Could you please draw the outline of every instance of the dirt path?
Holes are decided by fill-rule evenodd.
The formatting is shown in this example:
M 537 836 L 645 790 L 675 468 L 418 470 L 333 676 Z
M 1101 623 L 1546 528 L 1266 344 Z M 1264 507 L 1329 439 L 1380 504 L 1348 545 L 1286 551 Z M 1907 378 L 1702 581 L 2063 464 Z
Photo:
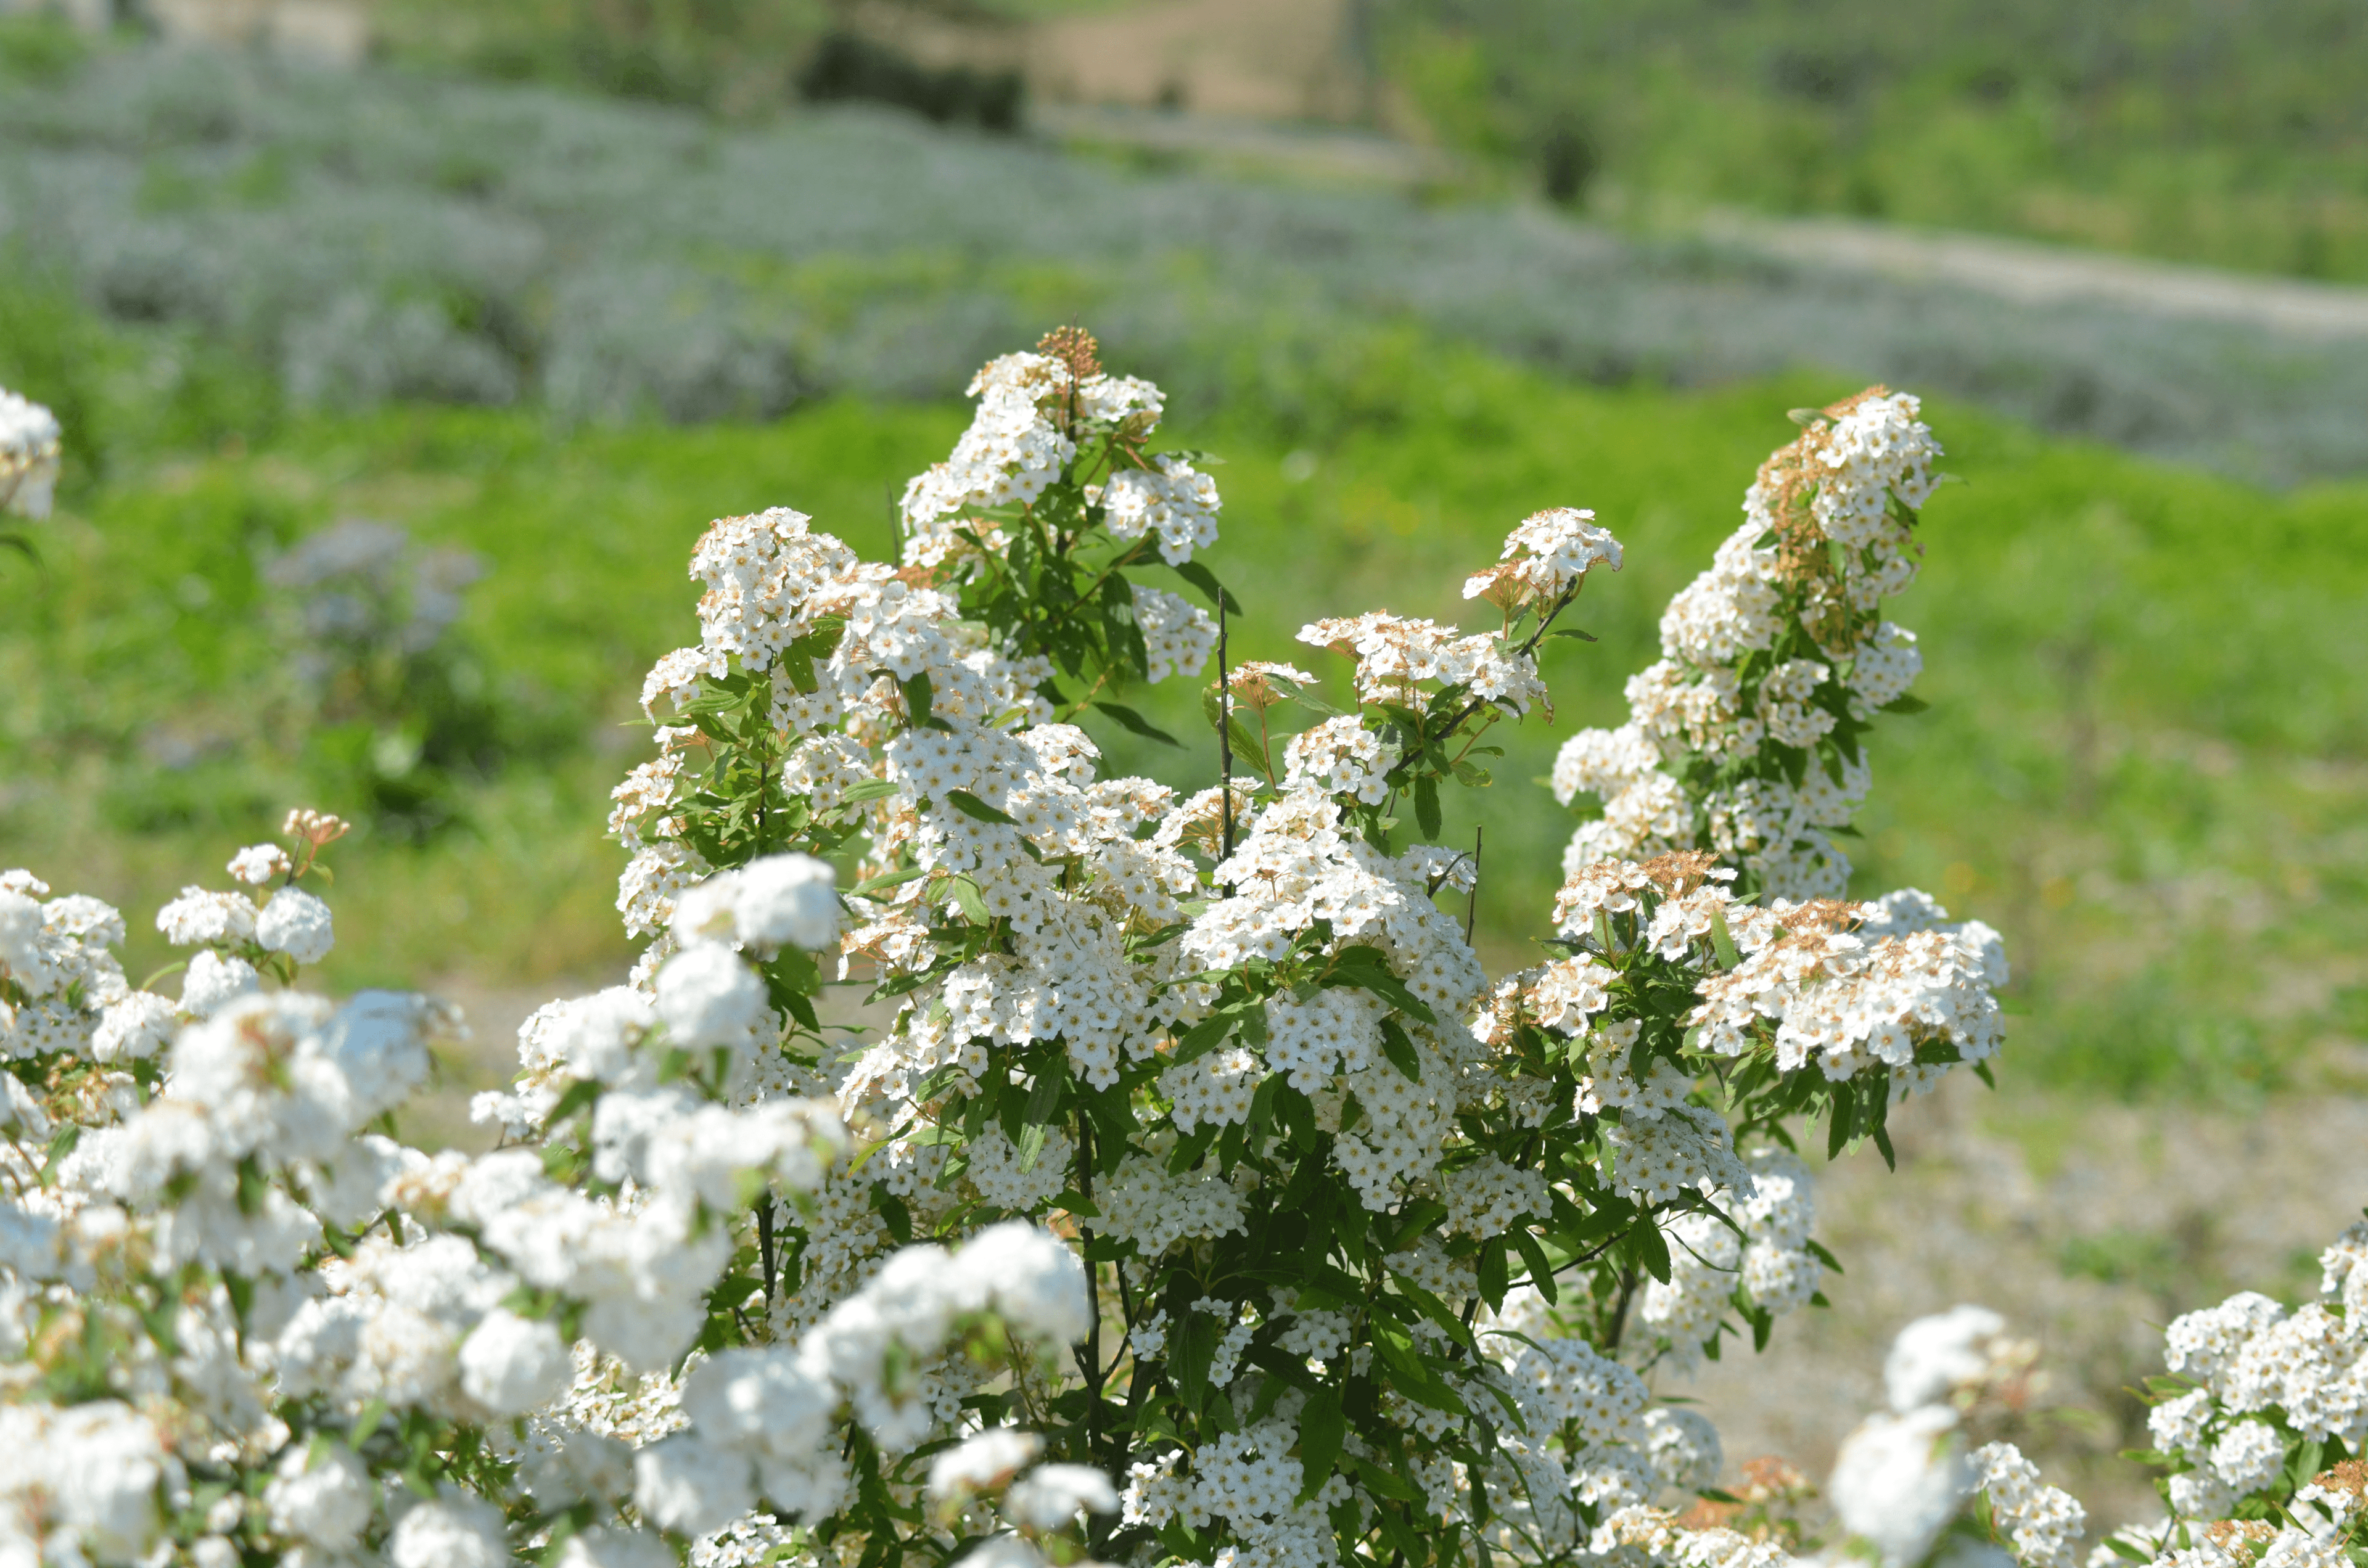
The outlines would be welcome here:
M 1952 286 L 2036 306 L 2084 301 L 2154 315 L 2253 324 L 2307 342 L 2368 336 L 2368 289 L 2236 273 L 1975 233 L 1913 231 L 1877 223 L 1837 219 L 1768 220 L 1729 213 L 1705 221 L 1702 233 L 1708 238 L 1805 267 L 1878 274 L 1893 279 Z
M 2139 314 L 2250 325 L 2298 342 L 2321 344 L 2368 337 L 2368 289 L 2231 272 L 1973 233 L 1915 230 L 1840 218 L 1773 219 L 1724 210 L 1705 216 L 1691 233 L 1714 244 L 1815 271 L 1856 273 L 1975 292 L 2033 306 L 2089 302 Z M 1452 154 L 1380 133 L 1344 127 L 1093 104 L 1046 104 L 1033 111 L 1037 133 L 1063 142 L 1130 147 L 1158 154 L 1199 160 L 1229 173 L 1319 178 L 1418 191 L 1455 182 L 1460 167 Z M 1605 238 L 1604 231 L 1539 204 L 1540 218 Z

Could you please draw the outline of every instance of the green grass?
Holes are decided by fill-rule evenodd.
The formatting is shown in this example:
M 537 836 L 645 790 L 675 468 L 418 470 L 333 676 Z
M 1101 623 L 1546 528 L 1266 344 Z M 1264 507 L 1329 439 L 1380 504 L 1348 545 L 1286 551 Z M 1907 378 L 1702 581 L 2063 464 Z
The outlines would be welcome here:
M 482 671 L 513 738 L 506 767 L 455 785 L 461 820 L 421 847 L 366 833 L 336 851 L 341 941 L 327 983 L 561 984 L 611 973 L 631 957 L 609 906 L 620 855 L 599 837 L 607 787 L 643 754 L 633 695 L 651 659 L 695 635 L 687 551 L 711 517 L 792 504 L 870 554 L 888 550 L 887 497 L 959 432 L 965 409 L 829 401 L 768 426 L 562 430 L 532 414 L 403 407 L 359 418 L 280 417 L 256 437 L 149 460 L 115 452 L 42 532 L 43 566 L 0 565 L 0 680 L 12 694 L 0 740 L 0 858 L 131 910 L 134 975 L 169 960 L 144 915 L 185 881 L 207 880 L 291 804 L 352 805 L 290 714 L 260 566 L 296 538 L 341 516 L 372 516 L 479 553 L 493 569 L 472 593 L 456 654 Z M 1861 855 L 1863 892 L 1913 881 L 2002 929 L 2018 969 L 2013 1070 L 2113 1093 L 2221 1091 L 2339 1082 L 2363 1030 L 2359 954 L 2368 944 L 2368 693 L 2357 679 L 2357 607 L 2368 594 L 2368 486 L 2269 493 L 2040 436 L 1955 405 L 1929 407 L 1960 475 L 1927 509 L 1928 570 L 1892 614 L 1922 635 L 1930 713 L 1885 722 Z M 1543 926 L 1569 822 L 1536 780 L 1575 726 L 1620 721 L 1625 676 L 1652 656 L 1660 606 L 1706 562 L 1759 458 L 1791 434 L 1782 411 L 1853 390 L 1815 376 L 1690 392 L 1567 387 L 1474 355 L 1407 345 L 1406 360 L 1335 395 L 1354 411 L 1322 449 L 1295 454 L 1252 415 L 1174 436 L 1224 452 L 1224 539 L 1209 561 L 1248 607 L 1236 657 L 1291 657 L 1338 680 L 1337 659 L 1290 642 L 1304 619 L 1372 608 L 1456 618 L 1461 578 L 1531 509 L 1590 505 L 1629 546 L 1626 571 L 1591 584 L 1577 617 L 1601 642 L 1554 644 L 1557 717 L 1509 729 L 1495 787 L 1455 803 L 1445 836 L 1460 844 L 1486 824 L 1482 943 L 1508 966 Z M 1190 691 L 1160 688 L 1142 700 L 1188 752 L 1104 733 L 1111 766 L 1200 784 L 1216 768 Z

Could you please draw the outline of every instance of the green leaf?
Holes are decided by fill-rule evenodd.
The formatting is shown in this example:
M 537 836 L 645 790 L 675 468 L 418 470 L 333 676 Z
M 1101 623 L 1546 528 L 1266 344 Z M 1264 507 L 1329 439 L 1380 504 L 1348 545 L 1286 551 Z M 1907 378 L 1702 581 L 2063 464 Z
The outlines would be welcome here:
M 1366 1490 L 1379 1495 L 1405 1502 L 1418 1501 L 1421 1495 L 1413 1486 L 1394 1473 L 1368 1460 L 1351 1456 L 1351 1462 Z
M 1420 831 L 1427 839 L 1435 839 L 1441 831 L 1443 819 L 1436 776 L 1426 774 L 1416 780 L 1415 798 L 1417 824 Z
M 1731 970 L 1738 966 L 1740 958 L 1722 910 L 1713 906 L 1711 934 L 1714 951 L 1723 968 Z
M 1385 1017 L 1381 1021 L 1380 1028 L 1385 1057 L 1411 1082 L 1421 1082 L 1421 1068 L 1418 1055 L 1410 1040 L 1394 1019 Z
M 848 788 L 841 795 L 841 805 L 857 805 L 899 793 L 899 785 L 886 779 L 873 778 L 860 781 Z
M 1549 1305 L 1557 1302 L 1557 1291 L 1553 1267 L 1540 1242 L 1526 1226 L 1517 1226 L 1510 1233 L 1511 1242 L 1519 1249 L 1529 1270 L 1531 1281 Z
M 1423 1022 L 1436 1025 L 1436 1016 L 1427 1004 L 1408 991 L 1379 949 L 1360 944 L 1342 949 L 1335 956 L 1325 983 L 1351 985 L 1369 990 L 1405 1013 Z
M 929 869 L 925 867 L 914 867 L 866 880 L 848 891 L 853 896 L 878 897 L 887 890 L 905 884 L 929 874 Z
M 1169 1334 L 1168 1373 L 1181 1401 L 1197 1415 L 1206 1404 L 1210 1392 L 1208 1377 L 1220 1333 L 1217 1317 L 1210 1313 L 1188 1309 Z
M 1557 628 L 1548 633 L 1549 638 L 1565 638 L 1580 640 L 1590 643 L 1600 641 L 1597 637 L 1582 630 L 1575 628 Z
M 1197 562 L 1189 561 L 1178 564 L 1171 564 L 1171 570 L 1201 593 L 1211 605 L 1229 614 L 1241 615 L 1244 611 L 1238 601 L 1225 590 L 1207 567 Z
M 980 821 L 1006 824 L 1016 824 L 1014 818 L 966 790 L 950 789 L 945 794 L 946 801 L 962 813 Z
M 1346 1428 L 1341 1392 L 1338 1385 L 1326 1385 L 1308 1399 L 1300 1417 L 1301 1455 L 1304 1483 L 1296 1501 L 1303 1504 L 1314 1497 L 1329 1477 L 1342 1451 Z
M 945 885 L 945 892 L 966 917 L 979 926 L 990 924 L 990 917 L 977 885 L 969 877 L 955 877 L 949 880 Z
M 933 693 L 930 676 L 924 671 L 898 683 L 905 698 L 913 728 L 931 728 L 931 710 Z
M 1483 1300 L 1486 1301 L 1492 1312 L 1499 1311 L 1509 1284 L 1509 1251 L 1506 1238 L 1499 1235 L 1488 1238 L 1482 1245 L 1477 1261 L 1477 1286 Z
M 1373 1347 L 1393 1373 L 1393 1386 L 1408 1397 L 1435 1409 L 1457 1415 L 1469 1415 L 1468 1408 L 1426 1363 L 1408 1335 L 1395 1324 L 1375 1322 L 1372 1337 Z
M 1091 705 L 1098 710 L 1107 714 L 1130 733 L 1173 746 L 1181 747 L 1182 742 L 1153 725 L 1133 709 L 1112 702 L 1097 701 Z
M 1039 1070 L 1022 1111 L 1022 1119 L 1030 1125 L 1043 1126 L 1061 1119 L 1060 1112 L 1064 1088 L 1067 1087 L 1065 1072 L 1056 1066 Z
M 1656 1223 L 1649 1221 L 1637 1229 L 1636 1244 L 1642 1264 L 1654 1279 L 1665 1284 L 1669 1282 L 1671 1275 L 1671 1257 L 1666 1240 Z
M 1929 710 L 1930 704 L 1911 694 L 1905 694 L 1881 706 L 1881 711 L 1910 715 Z
M 1230 1009 L 1212 1017 L 1190 1028 L 1178 1040 L 1178 1050 L 1167 1065 L 1178 1065 L 1194 1061 L 1221 1043 L 1234 1026 L 1236 1017 Z
M 905 1203 L 883 1187 L 876 1184 L 870 1188 L 871 1205 L 884 1221 L 893 1238 L 900 1244 L 909 1244 L 912 1235 L 912 1223 L 909 1210 Z

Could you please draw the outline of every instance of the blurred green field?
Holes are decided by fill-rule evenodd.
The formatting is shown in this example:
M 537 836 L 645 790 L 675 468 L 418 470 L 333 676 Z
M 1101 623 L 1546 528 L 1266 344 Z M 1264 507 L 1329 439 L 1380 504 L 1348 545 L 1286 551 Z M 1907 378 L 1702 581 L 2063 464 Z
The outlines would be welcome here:
M 361 416 L 286 415 L 241 432 L 234 377 L 214 384 L 224 411 L 146 409 L 118 381 L 63 402 L 120 437 L 37 535 L 41 562 L 0 562 L 0 859 L 132 910 L 134 976 L 171 960 L 142 913 L 305 803 L 354 812 L 407 764 L 323 742 L 289 696 L 290 634 L 264 574 L 296 540 L 344 517 L 373 517 L 476 554 L 489 569 L 440 653 L 493 740 L 433 779 L 451 819 L 415 842 L 383 824 L 338 848 L 340 943 L 325 983 L 571 984 L 609 976 L 631 958 L 609 905 L 621 854 L 600 837 L 607 787 L 643 754 L 634 696 L 649 662 L 695 634 L 687 551 L 711 517 L 791 504 L 870 554 L 889 549 L 888 497 L 960 431 L 964 407 L 817 401 L 772 424 L 564 429 L 537 413 L 398 406 Z M 1926 512 L 1927 572 L 1892 613 L 1923 638 L 1927 714 L 1885 721 L 1860 854 L 1861 891 L 1915 882 L 2004 930 L 2017 970 L 2016 1073 L 2113 1093 L 2238 1094 L 2368 1079 L 2368 691 L 2358 678 L 2359 605 L 2368 601 L 2368 484 L 2278 494 L 2045 437 L 1949 403 L 1928 407 L 1959 475 Z M 1628 545 L 1627 571 L 1591 585 L 1577 618 L 1601 642 L 1554 644 L 1555 718 L 1510 730 L 1496 784 L 1450 814 L 1449 842 L 1485 824 L 1482 937 L 1497 964 L 1515 965 L 1543 921 L 1570 821 L 1536 780 L 1576 725 L 1619 722 L 1624 676 L 1652 657 L 1657 612 L 1727 530 L 1758 460 L 1791 434 L 1783 411 L 1855 390 L 1812 375 L 1693 392 L 1577 387 L 1414 337 L 1330 394 L 1350 415 L 1320 449 L 1287 446 L 1253 407 L 1173 437 L 1224 454 L 1224 540 L 1208 560 L 1249 608 L 1235 654 L 1338 663 L 1289 640 L 1305 619 L 1375 607 L 1457 618 L 1461 578 L 1531 509 L 1590 505 Z M 1182 755 L 1110 732 L 1110 767 L 1206 783 L 1216 759 L 1190 690 L 1155 688 L 1141 705 L 1188 744 Z M 42 396 L 41 367 L 0 365 L 0 380 Z
M 1366 55 L 1398 120 L 1469 155 L 1483 179 L 1507 177 L 1633 218 L 1713 202 L 1782 212 L 1833 212 L 2025 235 L 2251 270 L 2368 279 L 2368 16 L 2349 0 L 2255 0 L 2244 5 L 2166 6 L 2137 0 L 1933 0 L 1910 7 L 1867 0 L 1794 0 L 1782 6 L 1709 0 L 1297 0 L 1303 8 L 1342 18 L 1346 51 Z M 520 0 L 495 8 L 437 0 L 383 0 L 379 12 L 393 55 L 435 68 L 574 84 L 746 118 L 790 102 L 800 65 L 838 13 L 812 0 L 755 5 L 747 0 Z M 965 15 L 1008 21 L 1064 10 L 1123 11 L 1125 0 L 970 0 Z
M 1912 223 L 2014 233 L 2231 267 L 2325 278 L 2368 278 L 2368 15 L 2346 0 L 2259 0 L 2241 6 L 2163 6 L 2138 0 L 1932 0 L 1909 7 L 1869 0 L 1798 0 L 1780 6 L 1718 0 L 1381 0 L 1390 74 L 1443 140 L 1507 166 L 1523 165 L 1559 194 L 1636 216 L 1710 202 L 1782 212 L 1848 213 Z

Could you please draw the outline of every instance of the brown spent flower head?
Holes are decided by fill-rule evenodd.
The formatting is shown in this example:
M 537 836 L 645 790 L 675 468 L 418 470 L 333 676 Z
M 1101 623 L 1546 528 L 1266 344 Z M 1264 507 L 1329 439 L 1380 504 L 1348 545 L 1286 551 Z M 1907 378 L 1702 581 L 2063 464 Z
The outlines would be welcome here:
M 1720 872 L 1718 855 L 1712 851 L 1687 850 L 1671 852 L 1642 863 L 1641 869 L 1667 896 L 1681 898 L 1691 892 L 1705 881 L 1716 876 L 1723 880 L 1733 880 L 1733 871 Z
M 1799 1468 L 1782 1456 L 1767 1455 L 1744 1461 L 1739 1483 L 1726 1491 L 1726 1503 L 1705 1498 L 1696 1502 L 1678 1519 L 1680 1528 L 1695 1530 L 1730 1528 L 1757 1541 L 1775 1541 L 1795 1554 L 1811 1543 L 1799 1515 L 1818 1498 L 1817 1488 Z
M 1869 401 L 1891 396 L 1890 390 L 1878 382 L 1820 411 L 1795 411 L 1794 417 L 1804 425 L 1804 434 L 1766 459 L 1756 474 L 1778 535 L 1778 569 L 1782 581 L 1803 591 L 1802 621 L 1817 643 L 1839 658 L 1855 652 L 1851 610 L 1830 547 L 1809 506 L 1824 465 L 1818 460 L 1829 444 L 1832 426 Z
M 2241 1563 L 2251 1563 L 2264 1544 L 2275 1538 L 2278 1532 L 2276 1526 L 2265 1520 L 2244 1520 L 2229 1519 L 2215 1522 L 2206 1527 L 2203 1533 L 2219 1550 Z
M 1163 833 L 1172 832 L 1178 846 L 1190 846 L 1213 858 L 1221 853 L 1224 803 L 1217 788 L 1212 787 L 1189 799 L 1163 828 Z M 1248 820 L 1255 802 L 1247 787 L 1235 784 L 1230 795 L 1236 833 Z
M 1315 677 L 1287 664 L 1254 660 L 1235 667 L 1228 675 L 1228 684 L 1235 705 L 1258 713 L 1297 697 L 1297 691 L 1276 688 L 1275 681 L 1297 686 L 1313 685 Z
M 2313 1477 L 2313 1483 L 2327 1492 L 2346 1494 L 2358 1499 L 2368 1500 L 2368 1460 L 2346 1460 Z
M 1777 913 L 1777 924 L 1791 936 L 1826 936 L 1855 926 L 1863 917 L 1863 906 L 1851 901 L 1836 899 L 1817 899 L 1804 902 Z
M 1042 336 L 1037 346 L 1037 353 L 1064 362 L 1076 382 L 1083 382 L 1101 374 L 1098 342 L 1090 333 L 1079 326 L 1067 325 L 1056 328 Z
M 349 832 L 350 824 L 335 815 L 305 808 L 296 808 L 289 812 L 283 825 L 283 834 L 307 845 L 315 851 Z
M 298 842 L 300 850 L 290 875 L 290 881 L 300 879 L 314 869 L 321 851 L 329 844 L 344 836 L 350 829 L 350 824 L 337 816 L 307 808 L 296 808 L 290 812 L 283 824 L 283 835 Z M 327 868 L 318 868 L 325 880 L 329 875 Z

